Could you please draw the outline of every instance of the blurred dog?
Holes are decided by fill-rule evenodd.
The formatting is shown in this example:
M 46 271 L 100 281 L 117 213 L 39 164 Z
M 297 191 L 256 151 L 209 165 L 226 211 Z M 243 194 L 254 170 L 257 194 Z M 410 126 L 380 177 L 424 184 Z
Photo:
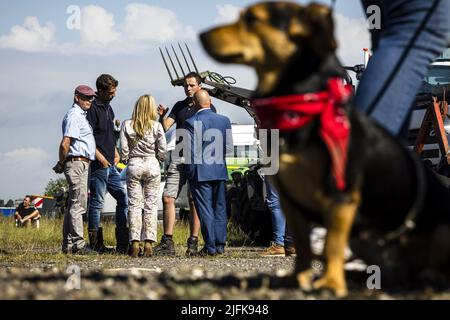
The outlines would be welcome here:
M 420 161 L 406 150 L 384 129 L 350 107 L 351 94 L 341 80 L 347 75 L 335 55 L 336 45 L 331 9 L 319 4 L 304 5 L 282 1 L 257 3 L 242 12 L 237 22 L 218 27 L 201 34 L 201 41 L 207 52 L 219 62 L 245 64 L 254 68 L 259 79 L 253 103 L 263 128 L 280 128 L 280 170 L 273 180 L 280 194 L 282 205 L 293 233 L 297 252 L 296 275 L 299 286 L 305 290 L 329 288 L 339 297 L 348 295 L 344 272 L 344 252 L 351 236 L 352 249 L 369 263 L 377 263 L 389 270 L 383 259 L 393 262 L 407 276 L 430 268 L 449 273 L 450 241 L 450 193 Z M 314 282 L 311 266 L 310 222 L 323 224 L 328 229 L 324 253 L 327 264 L 324 275 Z

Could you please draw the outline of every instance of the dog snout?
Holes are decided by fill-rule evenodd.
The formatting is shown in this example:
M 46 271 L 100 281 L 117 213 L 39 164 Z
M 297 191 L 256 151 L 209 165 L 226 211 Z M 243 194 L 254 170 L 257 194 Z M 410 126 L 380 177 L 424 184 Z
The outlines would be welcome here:
M 202 44 L 206 51 L 214 57 L 217 55 L 217 44 L 214 38 L 217 37 L 217 33 L 216 29 L 211 29 L 200 34 L 200 40 Z
M 225 62 L 223 63 L 240 61 L 243 56 L 243 46 L 238 36 L 236 36 L 236 31 L 237 29 L 235 25 L 228 25 L 215 28 L 207 31 L 200 34 L 200 39 L 203 46 L 206 51 L 215 59 L 220 62 Z

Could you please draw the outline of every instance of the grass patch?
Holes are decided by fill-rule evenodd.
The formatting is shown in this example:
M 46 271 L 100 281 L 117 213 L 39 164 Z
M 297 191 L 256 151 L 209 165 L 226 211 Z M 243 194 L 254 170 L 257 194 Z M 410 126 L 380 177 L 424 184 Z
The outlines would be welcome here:
M 19 252 L 27 252 L 43 249 L 54 248 L 61 245 L 62 237 L 62 220 L 57 220 L 42 218 L 40 222 L 40 228 L 36 229 L 32 227 L 22 228 L 15 227 L 15 223 L 14 218 L 0 218 L 0 249 L 7 251 L 13 250 Z
M 60 252 L 62 241 L 62 230 L 63 220 L 42 218 L 40 222 L 40 228 L 36 229 L 32 227 L 26 228 L 19 228 L 15 227 L 14 218 L 10 218 L 0 217 L 0 262 L 13 262 L 18 264 L 30 262 L 44 262 L 65 263 L 67 259 L 76 260 L 93 259 L 90 257 L 72 256 L 69 258 Z M 177 248 L 177 252 L 184 252 L 186 249 L 186 242 L 190 234 L 189 223 L 186 221 L 177 221 L 174 230 L 173 239 Z M 228 224 L 227 246 L 248 246 L 252 245 L 251 239 L 237 227 L 232 224 Z M 115 224 L 111 222 L 102 222 L 105 244 L 108 246 L 115 246 Z M 158 242 L 163 232 L 162 223 L 158 223 Z M 127 256 L 104 255 L 101 257 L 110 258 L 124 258 Z M 88 241 L 87 225 L 85 222 L 85 240 Z M 199 242 L 200 249 L 204 244 L 200 233 Z
M 237 226 L 235 224 L 229 223 L 228 222 L 227 231 L 227 245 L 235 247 L 246 246 L 252 246 L 254 245 L 254 241 Z
M 42 218 L 40 222 L 40 228 L 36 229 L 32 227 L 26 228 L 19 228 L 15 227 L 14 218 L 0 218 L 0 250 L 9 250 L 13 249 L 19 251 L 32 251 L 35 249 L 53 248 L 52 249 L 61 247 L 62 243 L 62 231 L 63 219 L 52 219 Z M 188 222 L 178 221 L 175 227 L 175 232 L 173 238 L 177 245 L 186 244 L 186 241 L 190 234 Z M 102 223 L 104 239 L 107 246 L 115 246 L 115 224 L 111 222 Z M 88 236 L 87 224 L 85 223 L 84 237 L 87 242 Z M 158 224 L 158 237 L 162 236 L 162 224 Z

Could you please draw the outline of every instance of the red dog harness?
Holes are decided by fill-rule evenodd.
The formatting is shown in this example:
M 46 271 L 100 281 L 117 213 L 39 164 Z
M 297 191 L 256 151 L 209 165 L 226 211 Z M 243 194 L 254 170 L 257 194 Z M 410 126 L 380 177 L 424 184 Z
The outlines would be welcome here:
M 332 160 L 332 171 L 336 181 L 336 186 L 340 191 L 344 190 L 346 186 L 345 175 L 345 171 L 347 159 L 348 143 L 350 132 L 350 123 L 343 106 L 348 100 L 352 93 L 351 86 L 345 85 L 341 78 L 332 78 L 328 80 L 328 90 L 320 92 L 269 98 L 257 99 L 253 100 L 252 104 L 261 123 L 262 128 L 272 129 L 273 128 L 286 132 L 300 129 L 315 119 L 319 118 L 320 122 L 320 126 L 319 133 L 327 148 Z

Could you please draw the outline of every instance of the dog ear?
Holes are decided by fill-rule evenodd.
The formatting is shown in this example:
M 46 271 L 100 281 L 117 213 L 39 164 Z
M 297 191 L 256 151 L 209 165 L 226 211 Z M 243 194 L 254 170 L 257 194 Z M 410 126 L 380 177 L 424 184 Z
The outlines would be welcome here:
M 301 17 L 301 13 L 299 11 L 299 13 L 295 15 L 292 17 L 288 27 L 288 33 L 290 38 L 293 39 L 305 38 L 310 34 L 310 30 L 309 29 Z
M 323 56 L 335 51 L 337 47 L 336 41 L 334 35 L 334 24 L 332 16 L 332 11 L 330 7 L 316 3 L 312 3 L 307 6 L 304 11 L 305 19 L 309 27 L 310 31 L 308 38 L 307 38 L 311 48 L 315 51 L 316 54 Z

